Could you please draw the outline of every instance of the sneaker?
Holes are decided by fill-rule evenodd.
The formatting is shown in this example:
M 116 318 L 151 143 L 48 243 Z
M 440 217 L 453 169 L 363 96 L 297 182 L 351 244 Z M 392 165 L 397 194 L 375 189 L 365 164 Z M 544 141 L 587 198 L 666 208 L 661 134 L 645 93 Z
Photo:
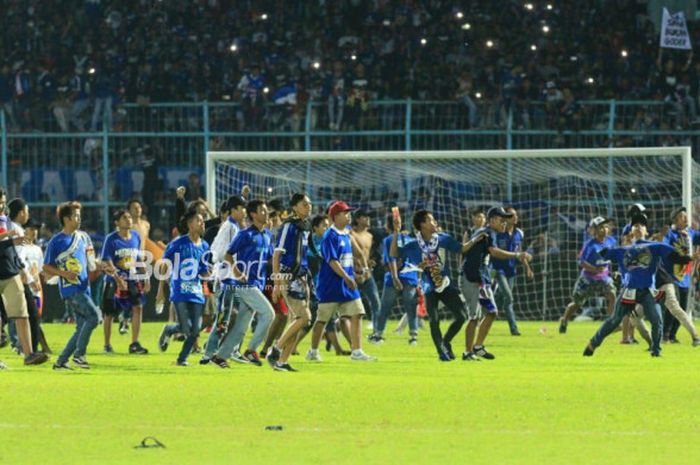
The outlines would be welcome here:
M 129 328 L 128 321 L 125 319 L 120 321 L 119 332 L 122 335 L 126 334 L 128 332 Z
M 129 353 L 132 354 L 148 354 L 148 350 L 140 345 L 139 341 L 132 343 L 129 347 Z
M 115 353 L 113 347 L 109 344 L 108 344 L 104 346 L 104 353 L 111 354 Z
M 6 347 L 9 343 L 9 338 L 5 332 L 3 330 L 1 334 L 0 332 L 0 348 L 2 348 Z
M 483 345 L 481 346 L 475 346 L 474 349 L 474 354 L 479 357 L 487 360 L 491 360 L 495 359 L 495 355 L 492 354 L 487 351 Z
M 514 329 L 516 330 L 511 330 L 511 336 L 521 336 L 521 334 L 518 329 Z
M 354 351 L 351 355 L 351 360 L 356 361 L 375 361 L 378 359 L 365 353 L 360 349 L 358 351 Z
M 278 362 L 276 362 L 272 367 L 275 371 L 292 372 L 296 372 L 299 371 L 295 369 L 288 363 L 286 363 L 282 364 Z
M 42 352 L 35 352 L 24 358 L 24 365 L 39 365 L 45 363 L 48 359 L 48 355 Z
M 273 346 L 268 352 L 266 359 L 271 365 L 273 365 L 278 361 L 281 354 L 280 355 L 280 350 Z
M 186 360 L 184 361 L 176 361 L 176 366 L 187 367 L 189 366 L 189 364 Z
M 694 338 L 692 342 L 692 346 L 695 347 L 700 345 L 700 338 Z
M 470 352 L 464 352 L 462 355 L 462 360 L 465 361 L 480 361 L 480 360 L 474 353 Z
M 311 349 L 310 348 L 305 357 L 307 361 L 318 361 L 318 362 L 322 361 L 322 359 L 319 354 L 318 350 Z
M 262 363 L 259 356 L 257 352 L 252 350 L 246 350 L 246 351 L 243 355 L 243 357 L 247 359 L 251 364 L 258 366 L 262 366 Z
M 203 356 L 202 356 L 198 363 L 200 364 L 198 365 L 206 365 L 210 363 L 211 359 L 211 358 L 205 355 Z
M 160 335 L 158 345 L 159 343 L 159 348 L 161 352 L 165 352 L 167 349 L 169 344 L 170 338 L 171 337 L 167 335 L 167 326 L 164 326 L 164 327 Z
M 651 351 L 651 357 L 659 357 L 661 356 L 659 352 L 653 351 Z
M 456 358 L 452 350 L 451 344 L 447 342 L 443 342 L 443 351 L 449 356 L 451 360 L 455 360 Z
M 245 357 L 237 350 L 231 354 L 231 355 L 230 359 L 238 363 L 245 364 L 247 364 L 251 362 Z
M 408 340 L 408 344 L 411 346 L 416 346 L 417 344 L 417 339 L 414 335 L 414 337 L 412 337 Z
M 630 338 L 625 338 L 620 341 L 620 344 L 627 345 L 632 343 Z
M 73 357 L 72 362 L 77 366 L 84 369 L 90 369 L 90 366 L 84 357 L 80 356 L 82 357 Z
M 210 361 L 211 361 L 211 363 L 221 368 L 230 368 L 230 366 L 226 360 L 217 356 L 213 356 Z
M 639 344 L 639 341 L 634 338 L 631 338 L 630 341 L 631 344 Z
M 593 355 L 595 349 L 591 348 L 591 346 L 589 345 L 584 349 L 583 356 L 589 357 Z
M 566 323 L 561 320 L 560 319 L 559 332 L 561 334 L 565 334 L 567 331 L 567 323 Z
M 384 343 L 385 341 L 385 339 L 381 336 L 377 335 L 373 335 L 368 338 L 369 342 L 376 345 L 380 345 Z
M 64 363 L 54 363 L 53 367 L 52 367 L 54 371 L 74 371 L 74 369 L 73 368 L 69 366 L 67 362 L 62 362 Z
M 441 350 L 439 353 L 439 360 L 445 362 L 449 362 L 453 360 L 448 353 L 445 352 Z
M 186 336 L 185 335 L 181 333 L 176 333 L 178 334 L 174 335 L 174 339 L 179 342 L 183 342 L 186 340 Z
M 266 359 L 268 350 L 267 349 L 263 349 L 259 354 L 260 358 L 262 359 Z

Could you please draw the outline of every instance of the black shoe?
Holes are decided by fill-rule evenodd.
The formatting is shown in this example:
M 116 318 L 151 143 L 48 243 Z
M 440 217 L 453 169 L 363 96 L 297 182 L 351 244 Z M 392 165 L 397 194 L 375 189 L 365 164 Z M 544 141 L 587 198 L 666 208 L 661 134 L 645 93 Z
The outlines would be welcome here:
M 128 349 L 130 354 L 148 354 L 148 350 L 140 345 L 138 341 L 131 344 Z
M 327 352 L 329 352 L 331 350 L 332 346 L 331 342 L 327 337 L 326 339 L 326 343 L 325 347 Z
M 211 359 L 205 355 L 199 360 L 199 364 L 202 365 L 206 365 L 210 363 Z
M 567 323 L 562 322 L 560 321 L 559 329 L 559 333 L 561 334 L 565 334 L 567 331 Z
M 73 368 L 69 366 L 67 362 L 65 362 L 60 364 L 58 363 L 54 363 L 53 368 L 54 371 L 74 371 L 74 369 Z
M 39 365 L 45 363 L 48 359 L 48 355 L 42 352 L 35 352 L 24 358 L 24 365 Z
M 86 369 L 90 369 L 90 366 L 84 357 L 80 356 L 82 357 L 73 357 L 72 362 L 76 365 L 81 368 Z
M 659 357 L 661 356 L 659 352 L 656 352 L 652 351 L 650 355 L 653 357 Z
M 491 360 L 495 359 L 495 355 L 486 351 L 485 347 L 483 345 L 481 346 L 475 346 L 474 349 L 474 354 L 479 357 L 487 360 Z
M 439 358 L 439 360 L 443 362 L 450 362 L 453 360 L 448 353 L 443 350 L 442 350 L 438 352 Z
M 275 371 L 292 372 L 296 372 L 299 370 L 294 369 L 289 363 L 281 364 L 277 362 L 272 367 Z
M 511 330 L 511 336 L 521 336 L 521 333 L 516 329 L 515 331 Z
M 281 354 L 279 350 L 279 349 L 273 346 L 269 351 L 267 355 L 266 359 L 269 364 L 274 367 L 275 363 L 278 361 Z
M 462 354 L 462 360 L 465 361 L 480 361 L 480 360 L 474 353 L 470 352 L 466 352 Z
M 186 340 L 186 336 L 184 334 L 180 333 L 179 333 L 174 336 L 174 339 L 179 342 L 183 342 Z
M 230 368 L 230 366 L 226 360 L 217 356 L 213 356 L 210 361 L 213 364 L 221 368 Z
M 453 352 L 452 349 L 451 343 L 445 342 L 443 342 L 444 352 L 449 356 L 451 360 L 455 360 L 457 358 L 456 357 Z
M 161 352 L 165 352 L 167 350 L 169 343 L 170 337 L 166 334 L 167 326 L 165 326 L 162 331 L 159 338 L 159 348 Z
M 0 332 L 0 348 L 2 348 L 6 347 L 9 343 L 9 339 L 7 335 L 3 330 L 1 334 Z
M 591 357 L 594 353 L 594 348 L 593 350 L 590 346 L 586 346 L 586 347 L 583 352 L 583 356 Z

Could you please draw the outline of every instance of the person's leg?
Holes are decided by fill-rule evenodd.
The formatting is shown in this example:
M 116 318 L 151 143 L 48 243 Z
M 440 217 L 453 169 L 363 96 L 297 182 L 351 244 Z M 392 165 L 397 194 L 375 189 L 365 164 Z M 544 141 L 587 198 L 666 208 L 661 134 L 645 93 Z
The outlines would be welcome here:
M 76 317 L 80 311 L 84 323 L 78 335 L 76 343 L 76 348 L 74 354 L 75 357 L 84 357 L 87 349 L 92 332 L 98 324 L 101 318 L 101 311 L 87 294 L 81 293 L 76 295 L 75 304 Z
M 186 337 L 177 360 L 178 363 L 184 363 L 189 355 L 194 346 L 200 331 L 203 311 L 203 304 L 190 302 L 182 302 L 177 305 L 182 307 L 182 310 L 178 310 L 178 317 L 184 319 L 181 323 L 182 332 Z
M 511 335 L 519 335 L 516 318 L 514 311 L 512 288 L 514 280 L 513 277 L 508 278 L 502 273 L 497 273 L 496 276 L 497 285 L 496 298 L 497 298 L 496 302 L 497 308 L 503 310 L 508 323 Z
M 692 320 L 683 308 L 676 294 L 676 287 L 670 283 L 663 286 L 660 290 L 664 292 L 664 305 L 668 310 L 690 334 L 694 343 L 698 340 L 698 333 Z
M 660 306 L 657 303 L 651 293 L 647 290 L 638 291 L 637 299 L 643 308 L 645 316 L 652 326 L 652 335 L 651 356 L 659 356 L 661 351 L 661 342 L 663 334 L 663 320 Z
M 225 360 L 231 357 L 236 346 L 240 345 L 253 317 L 255 312 L 242 297 L 242 293 L 243 289 L 238 289 L 236 292 L 239 305 L 237 318 L 233 327 L 228 333 L 222 342 L 215 356 Z
M 214 326 L 207 339 L 204 349 L 203 359 L 210 359 L 215 353 L 219 347 L 219 343 L 227 332 L 229 319 L 234 297 L 234 289 L 225 285 L 221 285 L 217 291 L 216 296 L 217 305 Z
M 676 294 L 681 308 L 686 315 L 688 302 L 689 289 L 684 287 L 675 286 L 676 290 Z M 681 320 L 675 317 L 671 324 L 671 328 L 669 332 L 669 339 L 672 341 L 677 341 L 677 334 L 679 327 L 680 329 Z
M 412 341 L 417 337 L 418 329 L 417 302 L 416 287 L 404 284 L 401 294 L 403 311 L 404 311 L 407 319 L 407 323 L 409 327 L 409 336 Z
M 625 315 L 634 309 L 634 304 L 627 304 L 622 302 L 622 297 L 619 297 L 615 309 L 612 315 L 606 319 L 591 339 L 589 345 L 591 352 L 601 345 L 604 339 L 610 334 L 616 330 L 622 321 Z
M 311 356 L 315 359 L 317 358 L 318 349 L 324 330 L 326 323 L 331 319 L 338 309 L 338 303 L 319 303 L 317 311 L 316 321 L 314 323 L 312 335 L 311 346 L 307 359 Z
M 438 312 L 438 298 L 435 291 L 431 291 L 425 295 L 426 310 L 428 314 L 430 325 L 431 337 L 434 344 L 435 348 L 439 355 L 442 354 L 443 348 L 443 341 L 442 334 L 440 330 L 440 320 Z
M 257 316 L 257 323 L 253 335 L 248 344 L 248 350 L 253 351 L 257 351 L 257 349 L 264 341 L 267 335 L 270 326 L 274 317 L 274 310 L 270 302 L 258 288 L 249 288 L 246 293 L 244 298 L 248 306 L 254 309 Z
M 453 320 L 444 335 L 443 340 L 443 345 L 447 347 L 451 353 L 451 341 L 461 330 L 466 319 L 466 312 L 464 300 L 459 290 L 453 286 L 449 286 L 441 292 L 438 296 L 445 306 L 453 315 Z
M 113 318 L 113 316 L 106 314 L 103 321 L 104 344 L 105 348 L 111 347 L 111 333 Z
M 298 342 L 299 336 L 308 325 L 311 318 L 311 313 L 306 300 L 299 300 L 286 296 L 285 300 L 287 301 L 288 314 L 293 320 L 278 342 L 277 349 L 281 351 L 279 362 L 285 364 L 294 350 Z
M 368 305 L 369 317 L 371 318 L 373 329 L 377 323 L 381 306 L 379 295 L 376 283 L 373 277 L 370 277 L 359 286 L 362 296 L 366 301 Z
M 74 353 L 76 349 L 78 338 L 83 325 L 85 324 L 85 320 L 82 316 L 82 314 L 78 315 L 76 311 L 76 325 L 75 330 L 67 342 L 63 350 L 59 356 L 56 362 L 57 365 L 65 364 Z M 65 307 L 73 311 L 76 304 L 72 301 L 76 296 L 72 296 L 65 300 Z
M 376 325 L 373 327 L 375 336 L 381 337 L 386 327 L 387 320 L 390 313 L 396 303 L 397 297 L 397 290 L 392 286 L 385 286 L 382 292 L 380 308 L 379 314 L 376 320 Z

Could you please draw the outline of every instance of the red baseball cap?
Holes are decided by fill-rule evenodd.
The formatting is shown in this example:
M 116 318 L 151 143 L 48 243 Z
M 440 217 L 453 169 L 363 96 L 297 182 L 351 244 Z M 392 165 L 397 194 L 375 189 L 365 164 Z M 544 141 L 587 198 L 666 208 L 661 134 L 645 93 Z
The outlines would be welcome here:
M 332 220 L 336 214 L 343 212 L 351 211 L 356 209 L 351 207 L 346 203 L 342 201 L 337 201 L 332 204 L 329 208 L 328 213 L 329 216 Z

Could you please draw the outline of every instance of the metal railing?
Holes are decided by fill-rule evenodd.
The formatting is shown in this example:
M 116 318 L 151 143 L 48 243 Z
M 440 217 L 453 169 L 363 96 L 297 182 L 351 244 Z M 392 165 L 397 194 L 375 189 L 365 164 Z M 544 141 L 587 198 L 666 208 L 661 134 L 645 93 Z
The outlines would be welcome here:
M 163 103 L 145 105 L 123 104 L 113 110 L 111 127 L 91 132 L 61 132 L 53 113 L 34 118 L 42 123 L 39 130 L 23 131 L 8 122 L 4 112 L 0 110 L 0 182 L 8 188 L 10 196 L 18 195 L 30 200 L 33 208 L 52 209 L 58 202 L 71 198 L 79 198 L 88 211 L 87 222 L 96 230 L 109 231 L 109 210 L 135 195 L 144 197 L 155 210 L 150 212 L 155 225 L 164 228 L 169 224 L 170 193 L 175 186 L 186 182 L 190 174 L 203 175 L 207 150 L 277 151 L 387 150 L 536 149 L 571 147 L 580 148 L 620 146 L 700 145 L 700 128 L 695 128 L 680 105 L 661 101 L 579 101 L 565 108 L 560 101 L 556 106 L 542 102 L 428 101 L 399 100 L 395 101 L 344 102 L 340 129 L 331 126 L 331 110 L 337 118 L 339 107 L 335 102 L 309 102 L 296 106 L 268 104 L 252 107 L 229 102 Z M 89 123 L 91 114 L 85 114 L 83 120 Z

